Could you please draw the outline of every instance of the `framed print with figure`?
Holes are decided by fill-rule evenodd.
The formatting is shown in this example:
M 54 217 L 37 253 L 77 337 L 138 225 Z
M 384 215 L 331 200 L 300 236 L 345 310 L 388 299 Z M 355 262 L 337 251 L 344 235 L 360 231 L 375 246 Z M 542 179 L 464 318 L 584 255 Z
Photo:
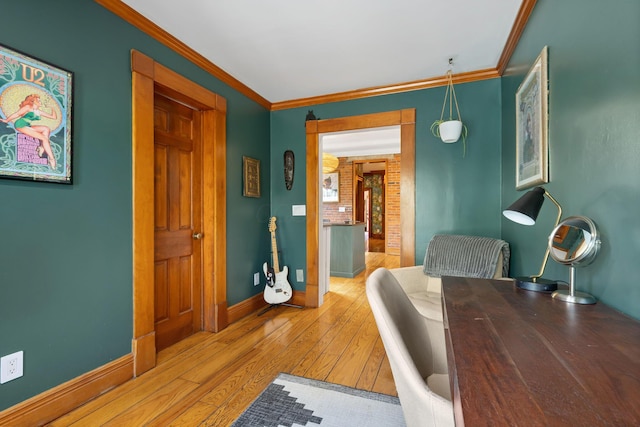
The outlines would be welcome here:
M 0 178 L 8 178 L 37 181 L 71 184 L 72 174 L 71 162 L 72 96 L 72 73 L 0 45 Z
M 548 48 L 545 46 L 516 92 L 516 189 L 520 190 L 548 182 L 548 73 L 547 54 Z

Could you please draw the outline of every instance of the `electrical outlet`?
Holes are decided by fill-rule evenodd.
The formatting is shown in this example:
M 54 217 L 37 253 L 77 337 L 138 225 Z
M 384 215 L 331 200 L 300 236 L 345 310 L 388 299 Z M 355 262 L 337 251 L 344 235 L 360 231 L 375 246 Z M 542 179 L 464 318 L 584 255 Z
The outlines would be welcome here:
M 260 283 L 260 273 L 254 273 L 254 279 L 253 277 L 254 282 L 254 286 L 258 286 Z
M 299 282 L 303 282 L 304 280 L 303 270 L 301 269 L 296 269 L 296 281 Z
M 3 384 L 7 382 L 23 376 L 23 351 L 20 351 L 0 358 L 0 384 Z

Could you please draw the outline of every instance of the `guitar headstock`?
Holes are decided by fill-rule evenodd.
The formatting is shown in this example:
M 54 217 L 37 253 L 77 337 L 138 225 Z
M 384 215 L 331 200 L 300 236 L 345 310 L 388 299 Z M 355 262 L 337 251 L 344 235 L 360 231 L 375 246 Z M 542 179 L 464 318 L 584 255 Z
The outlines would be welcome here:
M 276 217 L 274 216 L 270 218 L 269 224 L 269 228 L 268 228 L 271 233 L 275 232 L 276 228 Z

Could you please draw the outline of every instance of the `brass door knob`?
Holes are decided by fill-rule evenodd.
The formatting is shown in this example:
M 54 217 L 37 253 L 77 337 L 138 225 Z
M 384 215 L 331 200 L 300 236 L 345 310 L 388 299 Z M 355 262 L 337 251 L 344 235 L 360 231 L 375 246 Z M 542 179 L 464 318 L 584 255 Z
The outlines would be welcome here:
M 193 239 L 195 240 L 199 240 L 203 238 L 203 233 L 197 232 L 196 231 L 193 235 Z

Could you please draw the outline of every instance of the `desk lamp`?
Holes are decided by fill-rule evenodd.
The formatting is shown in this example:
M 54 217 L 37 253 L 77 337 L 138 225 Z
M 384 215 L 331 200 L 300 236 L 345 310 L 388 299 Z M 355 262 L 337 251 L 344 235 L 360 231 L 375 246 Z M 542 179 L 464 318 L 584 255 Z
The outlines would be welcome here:
M 555 204 L 558 209 L 558 213 L 554 228 L 558 225 L 562 214 L 562 209 L 558 202 L 542 187 L 537 187 L 528 192 L 506 209 L 503 211 L 503 215 L 510 220 L 519 224 L 526 225 L 534 225 L 544 201 L 544 195 Z M 542 278 L 549 255 L 549 248 L 547 247 L 540 270 L 538 274 L 533 276 L 519 277 L 515 278 L 517 287 L 531 291 L 544 292 L 551 292 L 557 289 L 558 282 L 549 280 Z

